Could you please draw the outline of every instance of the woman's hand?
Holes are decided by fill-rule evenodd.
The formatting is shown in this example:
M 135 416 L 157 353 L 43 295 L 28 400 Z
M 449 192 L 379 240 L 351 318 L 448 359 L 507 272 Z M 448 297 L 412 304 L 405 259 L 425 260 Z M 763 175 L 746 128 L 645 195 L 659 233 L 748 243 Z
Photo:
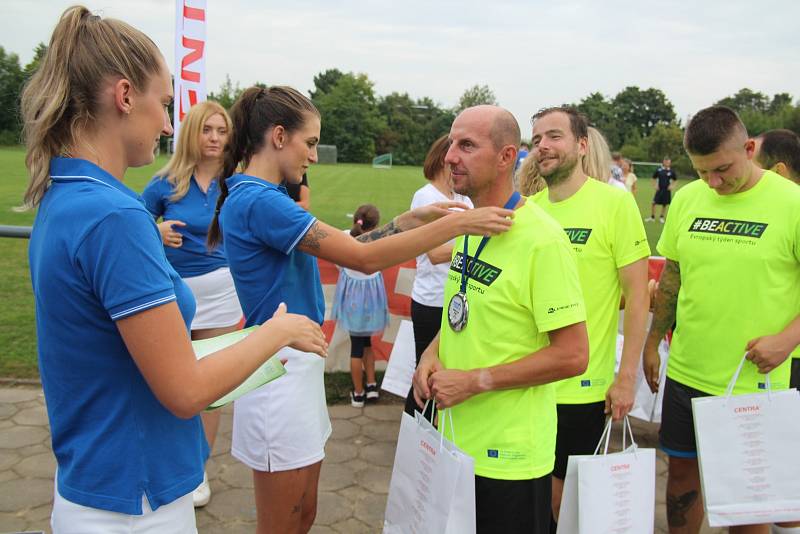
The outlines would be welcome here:
M 173 231 L 173 226 L 178 226 L 182 227 L 187 226 L 185 222 L 178 220 L 165 220 L 157 225 L 159 231 L 164 245 L 174 248 L 178 248 L 182 246 L 182 234 L 174 230 Z
M 403 230 L 410 230 L 429 223 L 440 218 L 455 213 L 451 210 L 466 210 L 471 209 L 467 205 L 460 202 L 452 201 L 434 203 L 413 209 L 398 216 L 397 221 L 398 226 Z
M 316 354 L 326 358 L 328 345 L 319 324 L 302 315 L 287 313 L 285 304 L 281 303 L 270 320 L 265 323 L 263 327 L 273 328 L 278 332 L 286 335 L 289 341 L 287 345 L 297 350 Z
M 505 232 L 510 229 L 514 212 L 511 210 L 493 206 L 489 207 L 476 208 L 457 213 L 450 215 L 455 223 L 456 219 L 461 229 L 460 234 L 488 236 L 494 236 Z

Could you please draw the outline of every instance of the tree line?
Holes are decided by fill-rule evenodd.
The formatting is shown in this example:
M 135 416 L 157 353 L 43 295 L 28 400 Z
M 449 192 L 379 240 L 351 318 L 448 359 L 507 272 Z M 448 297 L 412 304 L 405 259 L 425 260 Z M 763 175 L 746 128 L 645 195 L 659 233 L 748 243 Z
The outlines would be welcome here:
M 363 73 L 343 72 L 335 67 L 316 74 L 313 80 L 314 87 L 308 94 L 323 116 L 321 143 L 336 145 L 340 162 L 370 162 L 377 154 L 392 153 L 395 164 L 420 166 L 432 141 L 447 132 L 457 113 L 467 107 L 480 104 L 498 104 L 496 96 L 488 85 L 476 85 L 465 90 L 456 106 L 446 107 L 428 97 L 413 98 L 406 92 L 393 92 L 387 95 L 376 95 L 373 82 Z M 675 115 L 674 106 L 660 89 L 628 86 L 612 97 L 594 91 L 578 102 L 568 103 L 587 115 L 591 123 L 604 133 L 611 147 L 634 161 L 659 161 L 666 156 L 672 157 L 674 165 L 681 174 L 691 174 L 690 165 L 682 150 L 683 122 Z M 752 136 L 776 128 L 787 128 L 800 134 L 800 102 L 795 102 L 789 93 L 781 93 L 771 96 L 746 88 L 717 102 L 737 110 Z M 11 145 L 20 143 L 21 125 L 19 113 L 20 92 L 25 82 L 36 69 L 47 48 L 43 42 L 34 49 L 34 58 L 25 66 L 21 65 L 18 56 L 0 47 L 0 144 Z M 208 97 L 229 109 L 243 89 L 227 76 L 218 90 L 209 92 Z

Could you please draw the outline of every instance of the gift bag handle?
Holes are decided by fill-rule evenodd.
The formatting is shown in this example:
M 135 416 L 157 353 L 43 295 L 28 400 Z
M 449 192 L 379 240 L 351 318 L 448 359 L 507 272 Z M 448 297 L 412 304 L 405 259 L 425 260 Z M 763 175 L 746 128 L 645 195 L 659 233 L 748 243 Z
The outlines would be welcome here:
M 725 399 L 727 400 L 733 395 L 733 390 L 743 368 L 747 356 L 747 352 L 745 352 L 727 387 L 725 395 Z M 765 377 L 765 383 L 768 395 L 771 401 L 771 388 L 770 375 L 768 372 Z
M 439 410 L 439 415 L 443 415 L 441 423 L 441 428 L 439 429 L 440 435 L 440 443 L 439 450 L 441 451 L 443 447 L 445 428 L 447 419 L 449 419 L 452 437 L 452 442 L 455 443 L 456 441 L 454 426 L 452 418 L 452 409 Z M 435 419 L 437 409 L 436 408 L 435 398 L 428 398 L 420 415 L 423 417 L 426 412 L 429 405 L 432 405 L 431 414 L 431 422 Z M 446 412 L 446 417 L 444 416 L 444 412 Z
M 440 410 L 438 414 L 442 415 L 441 421 L 440 438 L 440 450 L 442 450 L 443 446 L 445 430 L 446 423 L 449 418 L 449 420 L 452 438 L 451 442 L 455 443 L 456 441 L 453 422 L 452 417 L 452 409 L 446 409 L 444 410 Z
M 612 425 L 612 417 L 608 415 L 606 425 L 593 455 L 597 455 L 601 447 L 604 443 L 603 455 L 607 455 L 610 440 Z M 634 449 L 634 453 L 638 447 L 633 436 L 631 423 L 628 416 L 625 416 L 623 420 L 622 437 L 622 449 L 623 451 L 627 449 L 627 437 L 629 436 L 631 441 L 631 445 Z
M 607 417 L 607 421 L 597 446 L 596 447 L 593 455 L 597 455 L 605 440 L 605 446 L 603 454 L 605 455 L 607 452 L 612 420 L 611 416 Z

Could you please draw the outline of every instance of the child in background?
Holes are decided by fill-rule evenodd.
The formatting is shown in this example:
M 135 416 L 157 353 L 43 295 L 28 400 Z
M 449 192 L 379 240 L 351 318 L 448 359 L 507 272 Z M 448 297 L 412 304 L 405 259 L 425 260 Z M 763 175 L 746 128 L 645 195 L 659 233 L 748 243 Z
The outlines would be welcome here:
M 359 408 L 363 407 L 366 400 L 377 400 L 379 396 L 375 375 L 375 363 L 371 345 L 370 336 L 383 331 L 388 324 L 389 317 L 383 277 L 380 271 L 373 274 L 366 274 L 352 269 L 342 268 L 338 280 L 331 317 L 345 330 L 349 332 L 351 341 L 351 355 L 350 364 L 353 387 L 351 394 L 351 406 Z M 375 206 L 368 204 L 359 207 L 353 217 L 354 223 L 352 228 L 344 231 L 354 238 L 377 227 L 379 223 L 380 213 Z M 363 375 L 365 371 L 367 382 L 365 388 Z

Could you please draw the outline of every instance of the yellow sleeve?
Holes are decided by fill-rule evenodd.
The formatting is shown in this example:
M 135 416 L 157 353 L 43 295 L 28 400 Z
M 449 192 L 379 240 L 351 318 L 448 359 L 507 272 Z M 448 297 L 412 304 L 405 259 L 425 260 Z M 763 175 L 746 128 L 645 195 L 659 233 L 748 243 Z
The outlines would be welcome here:
M 530 282 L 533 314 L 539 332 L 546 332 L 584 321 L 585 321 L 585 306 L 580 284 L 575 256 L 565 235 L 538 245 L 531 256 Z
M 656 247 L 658 252 L 663 256 L 673 261 L 680 262 L 677 244 L 682 216 L 681 209 L 683 203 L 681 202 L 683 195 L 676 194 L 666 218 L 663 231 Z
M 632 195 L 628 194 L 621 198 L 614 221 L 614 227 L 612 247 L 616 268 L 621 268 L 650 255 L 650 249 L 641 215 L 635 200 Z

